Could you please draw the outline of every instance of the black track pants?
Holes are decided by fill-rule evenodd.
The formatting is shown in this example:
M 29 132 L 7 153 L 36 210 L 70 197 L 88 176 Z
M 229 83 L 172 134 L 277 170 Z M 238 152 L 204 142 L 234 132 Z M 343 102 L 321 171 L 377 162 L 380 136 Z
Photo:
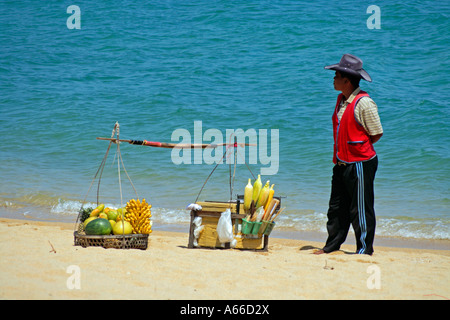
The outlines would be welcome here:
M 327 215 L 328 219 L 327 224 L 328 238 L 323 249 L 326 252 L 331 252 L 339 249 L 341 245 L 346 239 L 351 223 L 355 232 L 357 248 L 356 253 L 365 254 L 372 254 L 376 223 L 374 207 L 374 191 L 373 186 L 378 164 L 378 159 L 376 157 L 368 161 L 342 165 L 336 164 L 333 169 L 332 184 L 329 208 Z

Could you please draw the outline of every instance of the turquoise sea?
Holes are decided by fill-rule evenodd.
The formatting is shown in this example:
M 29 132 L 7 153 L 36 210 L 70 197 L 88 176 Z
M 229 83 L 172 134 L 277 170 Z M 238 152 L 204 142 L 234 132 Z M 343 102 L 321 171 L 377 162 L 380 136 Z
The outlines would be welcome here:
M 227 130 L 255 130 L 258 134 L 258 149 L 278 132 L 278 141 L 270 142 L 266 153 L 248 166 L 255 175 L 271 165 L 278 167 L 276 174 L 262 176 L 263 183 L 269 179 L 286 208 L 278 219 L 278 230 L 289 232 L 324 231 L 331 183 L 332 163 L 332 114 L 338 92 L 333 89 L 333 71 L 323 70 L 325 65 L 337 63 L 344 53 L 352 53 L 362 58 L 373 83 L 361 82 L 377 104 L 385 134 L 375 147 L 379 156 L 379 166 L 375 183 L 377 235 L 421 239 L 450 239 L 450 125 L 450 2 L 446 1 L 267 1 L 0 1 L 0 213 L 2 217 L 74 222 L 85 196 L 89 205 L 96 204 L 97 184 L 89 187 L 108 147 L 108 142 L 95 139 L 110 136 L 115 122 L 120 123 L 120 138 L 179 143 L 181 138 L 172 139 L 173 132 L 190 132 L 191 142 L 209 143 L 206 132 L 222 133 L 225 143 Z M 154 227 L 186 225 L 190 215 L 184 207 L 195 200 L 203 184 L 216 165 L 201 160 L 194 164 L 194 151 L 186 151 L 193 163 L 174 164 L 172 149 L 138 146 L 122 143 L 120 147 L 124 165 L 140 197 L 152 202 Z M 100 201 L 112 206 L 121 204 L 114 144 L 104 168 L 99 191 Z M 230 196 L 230 166 L 226 163 L 217 167 L 200 195 L 200 200 L 228 200 Z M 245 164 L 236 164 L 233 196 L 241 194 L 251 175 Z M 136 197 L 124 171 L 121 174 L 123 201 Z M 75 11 L 67 10 L 72 4 L 79 7 L 80 29 L 71 29 Z M 367 10 L 373 3 L 378 6 L 379 20 L 376 11 Z M 199 136 L 194 133 L 198 123 L 202 125 Z M 376 22 L 380 28 L 368 28 Z M 221 155 L 225 149 L 221 146 L 217 151 Z

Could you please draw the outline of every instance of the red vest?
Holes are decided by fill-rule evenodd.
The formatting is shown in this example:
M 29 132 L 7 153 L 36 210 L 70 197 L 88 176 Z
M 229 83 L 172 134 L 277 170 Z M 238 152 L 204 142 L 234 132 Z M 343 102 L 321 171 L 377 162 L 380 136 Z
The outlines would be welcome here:
M 337 116 L 341 100 L 343 96 L 342 93 L 338 96 L 335 110 L 332 117 L 333 127 L 334 147 L 333 162 L 336 164 L 338 160 L 342 162 L 350 163 L 369 160 L 376 156 L 376 153 L 372 143 L 370 137 L 364 128 L 356 119 L 354 113 L 355 108 L 360 98 L 369 96 L 366 92 L 360 91 L 350 104 L 346 108 L 342 116 L 340 122 Z

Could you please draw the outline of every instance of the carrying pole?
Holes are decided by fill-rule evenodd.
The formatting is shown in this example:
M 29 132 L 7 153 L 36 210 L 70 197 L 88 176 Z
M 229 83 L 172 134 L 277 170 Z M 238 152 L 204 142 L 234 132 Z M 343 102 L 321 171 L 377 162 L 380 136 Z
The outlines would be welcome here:
M 197 148 L 215 148 L 221 146 L 242 146 L 240 147 L 247 146 L 256 146 L 256 144 L 244 143 L 231 143 L 209 144 L 191 144 L 173 143 L 159 142 L 143 140 L 130 140 L 113 138 L 97 137 L 96 140 L 105 140 L 110 141 L 114 143 L 121 142 L 127 142 L 134 145 L 140 145 L 153 147 L 168 148 L 192 149 Z

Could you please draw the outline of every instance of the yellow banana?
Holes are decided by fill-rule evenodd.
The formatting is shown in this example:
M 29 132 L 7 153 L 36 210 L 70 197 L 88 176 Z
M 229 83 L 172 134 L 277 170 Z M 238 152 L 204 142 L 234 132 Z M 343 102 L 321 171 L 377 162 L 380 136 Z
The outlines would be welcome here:
M 126 220 L 130 222 L 134 233 L 142 233 L 147 234 L 151 233 L 151 222 L 149 218 L 151 217 L 151 205 L 147 202 L 145 198 L 141 201 L 138 199 L 132 199 L 127 203 L 126 210 L 127 211 Z

